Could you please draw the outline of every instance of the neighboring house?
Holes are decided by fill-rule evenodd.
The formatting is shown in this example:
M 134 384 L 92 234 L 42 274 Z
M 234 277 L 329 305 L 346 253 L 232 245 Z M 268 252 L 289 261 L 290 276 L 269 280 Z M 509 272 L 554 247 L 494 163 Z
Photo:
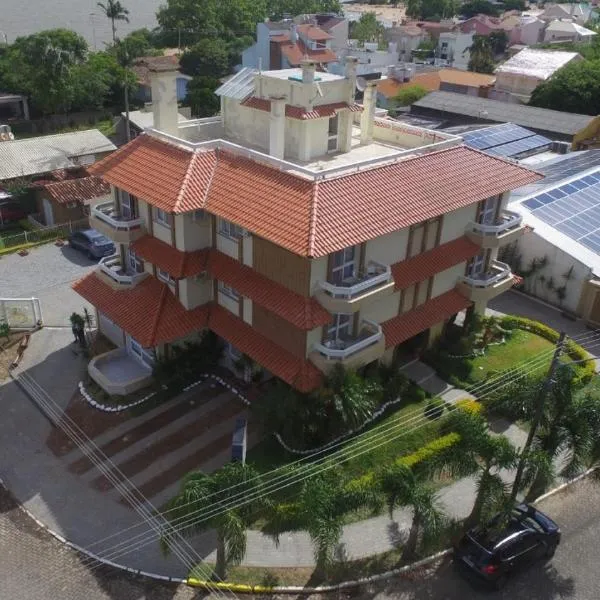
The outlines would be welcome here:
M 57 170 L 89 165 L 113 152 L 117 148 L 109 139 L 96 129 L 85 130 L 4 142 L 0 142 L 0 183 L 21 178 L 35 179 Z
M 53 173 L 49 177 L 55 181 L 48 180 L 37 182 L 34 186 L 37 213 L 34 217 L 41 225 L 48 226 L 79 221 L 86 218 L 90 213 L 90 207 L 111 199 L 111 186 L 95 176 L 90 176 L 85 169 L 79 167 Z
M 495 123 L 514 123 L 554 140 L 559 140 L 571 142 L 583 131 L 587 131 L 589 126 L 596 121 L 598 117 L 564 112 L 518 104 L 512 104 L 497 100 L 471 96 L 449 92 L 440 91 L 429 94 L 411 106 L 411 114 L 419 116 L 429 117 L 446 121 L 451 125 L 457 125 Z
M 22 119 L 29 120 L 29 109 L 27 97 L 20 95 L 0 91 L 0 124 L 4 122 L 8 122 L 15 119 Z
M 579 25 L 583 25 L 590 20 L 593 12 L 593 7 L 588 4 L 576 3 L 572 3 L 568 4 L 549 4 L 545 5 L 544 10 L 539 16 L 539 19 L 549 22 L 559 19 L 570 19 Z
M 342 48 L 346 48 L 347 42 L 347 22 L 345 26 L 340 21 L 326 14 L 327 19 L 322 19 L 323 15 L 311 15 L 306 17 L 307 21 L 298 23 L 290 18 L 280 22 L 266 21 L 257 24 L 256 42 L 242 53 L 242 67 L 266 70 L 287 68 L 297 66 L 306 57 L 324 66 L 339 61 L 338 56 L 332 48 L 334 40 Z M 324 28 L 331 28 L 333 32 L 329 32 Z M 320 18 L 322 25 L 317 25 Z
M 504 30 L 501 19 L 497 17 L 492 17 L 480 14 L 481 15 L 476 15 L 462 22 L 459 26 L 460 31 L 463 33 L 472 33 L 476 35 L 481 35 L 486 36 L 493 32 L 497 31 Z
M 457 30 L 452 32 L 444 32 L 439 34 L 437 49 L 437 56 L 441 59 L 447 62 L 448 66 L 467 71 L 470 58 L 470 52 L 469 50 L 473 43 L 473 32 L 465 33 Z
M 358 21 L 366 13 L 375 13 L 377 21 L 386 28 L 396 27 L 405 21 L 405 8 L 402 6 L 396 6 L 384 5 L 382 2 L 376 5 L 372 4 L 343 4 L 342 7 L 344 15 L 349 22 Z
M 397 46 L 400 61 L 408 62 L 412 61 L 413 53 L 419 46 L 422 43 L 430 39 L 431 37 L 428 31 L 423 28 L 413 24 L 409 24 L 391 28 L 385 30 L 385 39 L 389 42 L 394 42 Z
M 600 327 L 600 235 L 598 225 L 600 221 L 600 149 L 571 153 L 551 161 L 535 165 L 535 170 L 544 175 L 544 179 L 517 192 L 515 199 L 509 203 L 510 210 L 516 212 L 533 231 L 504 250 L 503 260 L 508 261 L 518 272 L 525 272 L 534 264 L 538 265 L 524 281 L 524 291 L 583 319 L 593 328 Z
M 572 150 L 585 150 L 597 148 L 600 148 L 600 116 L 599 116 L 592 119 L 588 125 L 577 133 L 573 138 L 572 143 Z
M 354 57 L 358 60 L 357 69 L 357 75 L 362 76 L 378 73 L 380 76 L 388 71 L 388 69 L 397 66 L 399 62 L 397 44 L 390 42 L 387 50 L 378 50 L 378 43 L 365 43 L 359 47 L 357 40 L 349 40 L 348 47 L 344 50 L 338 51 L 338 62 L 333 63 L 327 67 L 328 71 L 335 74 L 343 74 L 344 70 L 344 61 L 345 57 L 350 56 Z
M 509 37 L 509 41 L 510 45 L 523 45 L 527 46 L 536 44 L 542 41 L 543 33 L 546 23 L 535 16 L 525 16 L 525 15 L 520 18 L 519 22 L 514 28 L 507 32 Z
M 463 309 L 484 312 L 487 301 L 513 286 L 515 279 L 509 268 L 497 261 L 498 248 L 525 232 L 519 222 L 505 213 L 510 189 L 538 181 L 536 172 L 465 147 L 459 137 L 374 117 L 376 82 L 366 84 L 363 107 L 354 103 L 357 61 L 347 60 L 345 77 L 317 71 L 315 62 L 305 61 L 299 69 L 264 71 L 251 78 L 244 69 L 218 89 L 222 118 L 178 126 L 174 73 L 155 72 L 152 84 L 162 91 L 155 105 L 154 128 L 90 169 L 113 187 L 113 205 L 92 209 L 91 224 L 117 242 L 119 256 L 75 284 L 73 288 L 96 308 L 100 331 L 119 347 L 90 361 L 89 374 L 109 393 L 123 393 L 147 384 L 155 359 L 169 354 L 171 346 L 212 330 L 225 345 L 225 362 L 233 368 L 244 354 L 266 372 L 305 392 L 316 389 L 336 364 L 351 368 L 420 352 L 440 335 L 449 319 Z
M 498 94 L 504 94 L 507 98 L 513 97 L 527 103 L 533 91 L 538 85 L 551 77 L 557 70 L 573 61 L 582 60 L 581 55 L 575 52 L 570 52 L 525 48 L 495 69 L 496 79 L 495 89 Z
M 545 42 L 563 42 L 586 43 L 591 43 L 594 37 L 597 33 L 580 25 L 571 21 L 563 20 L 550 21 L 545 30 L 543 40 Z
M 169 53 L 163 56 L 157 56 L 140 57 L 134 60 L 132 70 L 136 76 L 138 85 L 138 89 L 135 95 L 135 99 L 142 102 L 152 102 L 151 87 L 149 74 L 151 68 L 158 66 L 169 66 L 175 69 L 179 69 L 179 57 L 177 54 Z M 186 98 L 188 81 L 192 79 L 190 76 L 179 73 L 177 77 L 177 100 L 182 101 Z
M 489 75 L 451 69 L 442 69 L 438 71 L 418 74 L 414 75 L 410 72 L 401 69 L 397 69 L 389 74 L 387 78 L 378 83 L 377 91 L 378 105 L 384 108 L 390 108 L 393 104 L 393 98 L 404 88 L 416 85 L 422 86 L 430 92 L 442 90 L 475 96 L 486 96 L 490 87 L 494 84 L 495 79 L 494 75 Z
M 148 104 L 141 110 L 130 111 L 129 118 L 130 139 L 133 139 L 145 130 L 154 126 L 154 118 L 151 104 Z M 126 130 L 126 114 L 123 112 L 116 126 L 116 131 L 119 142 L 119 146 L 127 141 Z M 189 108 L 180 108 L 178 115 L 179 122 L 187 120 L 190 115 L 185 115 L 180 111 L 189 111 Z

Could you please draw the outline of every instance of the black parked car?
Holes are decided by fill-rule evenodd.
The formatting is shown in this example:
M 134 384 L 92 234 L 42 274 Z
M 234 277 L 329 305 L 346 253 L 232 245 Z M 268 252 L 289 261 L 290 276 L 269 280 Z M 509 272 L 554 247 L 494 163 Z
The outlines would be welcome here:
M 508 515 L 498 515 L 485 526 L 477 527 L 466 533 L 454 550 L 454 558 L 457 566 L 467 568 L 469 572 L 474 573 L 499 589 L 503 587 L 512 573 L 528 566 L 540 559 L 552 557 L 560 541 L 561 534 L 558 525 L 546 515 L 531 506 L 523 504 L 518 506 Z
M 115 246 L 112 241 L 94 229 L 74 232 L 69 236 L 69 245 L 73 248 L 85 252 L 90 259 L 96 259 L 111 255 L 115 253 Z

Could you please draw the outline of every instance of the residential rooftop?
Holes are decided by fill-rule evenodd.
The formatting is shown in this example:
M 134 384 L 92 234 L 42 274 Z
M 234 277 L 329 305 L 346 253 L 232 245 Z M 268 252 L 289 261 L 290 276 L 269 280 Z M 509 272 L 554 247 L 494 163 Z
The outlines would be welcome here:
M 581 57 L 578 53 L 565 51 L 525 48 L 501 65 L 495 69 L 495 73 L 509 73 L 519 75 L 524 75 L 538 78 L 542 80 L 548 79 L 553 73 L 573 60 Z

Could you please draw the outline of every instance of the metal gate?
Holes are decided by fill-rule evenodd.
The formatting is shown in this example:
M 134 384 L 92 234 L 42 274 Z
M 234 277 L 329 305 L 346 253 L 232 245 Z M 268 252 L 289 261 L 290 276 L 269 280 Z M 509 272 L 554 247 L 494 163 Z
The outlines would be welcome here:
M 35 298 L 0 298 L 0 322 L 4 322 L 8 323 L 9 327 L 14 330 L 27 330 L 43 324 L 41 305 L 39 299 Z

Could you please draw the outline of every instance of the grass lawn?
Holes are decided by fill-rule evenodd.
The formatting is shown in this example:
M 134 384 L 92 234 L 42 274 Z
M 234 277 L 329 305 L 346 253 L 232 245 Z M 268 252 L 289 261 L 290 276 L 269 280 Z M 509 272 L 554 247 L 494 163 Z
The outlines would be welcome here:
M 515 367 L 522 363 L 526 362 L 541 352 L 548 351 L 547 365 L 549 365 L 552 356 L 550 352 L 555 346 L 551 342 L 535 334 L 521 330 L 514 330 L 511 337 L 505 344 L 489 347 L 484 355 L 472 360 L 473 369 L 471 375 L 471 379 L 476 382 L 485 379 L 491 371 L 501 371 Z M 543 373 L 541 367 L 538 372 Z

